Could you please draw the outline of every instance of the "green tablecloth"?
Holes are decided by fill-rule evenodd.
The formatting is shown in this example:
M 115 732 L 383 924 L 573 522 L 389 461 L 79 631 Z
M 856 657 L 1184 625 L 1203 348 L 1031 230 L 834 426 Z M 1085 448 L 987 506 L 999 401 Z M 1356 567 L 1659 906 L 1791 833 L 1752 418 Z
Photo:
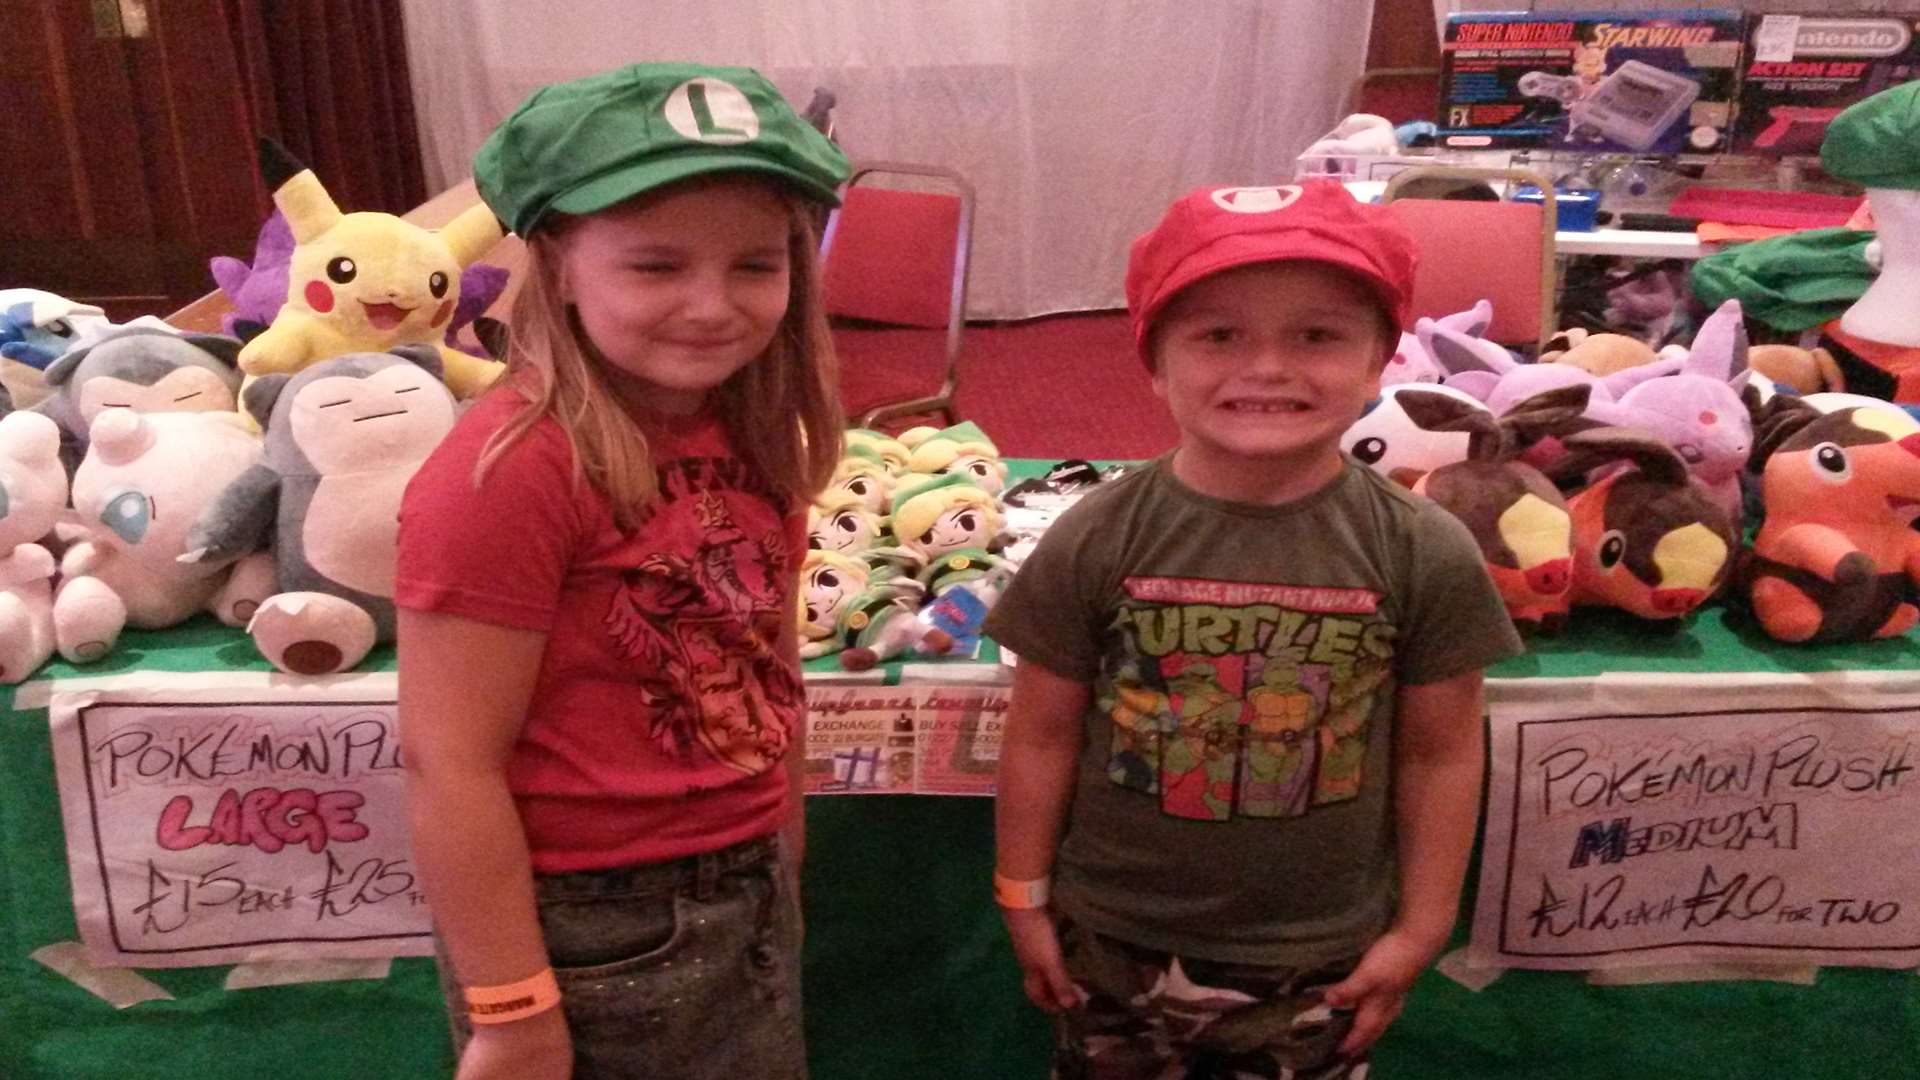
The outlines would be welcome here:
M 42 945 L 76 938 L 45 711 L 14 712 L 11 689 L 0 690 L 0 941 L 6 966 L 0 989 L 0 1076 L 8 1080 L 148 1077 L 220 1078 L 448 1075 L 452 1064 L 430 961 L 399 960 L 385 979 L 225 992 L 226 967 L 144 971 L 175 998 L 117 1011 L 27 957 Z M 845 795 L 810 799 L 807 874 L 806 1016 L 814 1080 L 1010 1080 L 1046 1076 L 1048 1024 L 1025 1000 L 986 887 L 991 866 L 991 799 Z M 1478 994 L 1430 971 L 1376 1054 L 1376 1076 L 1399 1078 L 1811 1078 L 1826 1080 L 1912 1075 L 1920 1058 L 1920 980 L 1905 972 L 1828 968 L 1812 988 L 1757 982 L 1594 988 L 1572 973 L 1511 972 Z M 1686 630 L 1663 636 L 1608 612 L 1580 612 L 1568 636 L 1535 641 L 1533 651 L 1491 672 L 1497 678 L 1580 677 L 1621 670 L 1684 672 L 1920 668 L 1920 646 L 1911 640 L 1796 649 L 1771 643 L 1718 608 L 1701 613 Z M 55 678 L 134 671 L 268 670 L 243 635 L 203 620 L 160 633 L 131 632 L 108 661 L 79 670 L 55 662 L 42 676 Z M 391 670 L 392 650 L 381 650 L 365 667 Z
M 991 861 L 990 799 L 847 795 L 808 800 L 810 851 L 807 873 L 806 1015 L 815 1080 L 1005 1080 L 1046 1075 L 1047 1022 L 1025 1002 L 986 887 Z M 0 1074 L 10 1080 L 134 1076 L 218 1078 L 447 1075 L 452 1067 L 430 961 L 400 960 L 386 980 L 224 991 L 225 968 L 144 971 L 176 998 L 117 1011 L 26 957 L 37 947 L 76 937 L 45 712 L 13 712 L 10 692 L 0 722 L 0 889 L 6 974 L 0 985 Z M 1510 972 L 1479 994 L 1429 972 L 1376 1055 L 1378 1076 L 1428 1078 L 1807 1077 L 1821 1080 L 1909 1075 L 1920 1056 L 1920 980 L 1905 972 L 1828 968 L 1811 988 L 1757 982 L 1596 988 L 1570 973 Z M 1711 609 L 1680 635 L 1656 640 L 1603 613 L 1582 613 L 1575 632 L 1503 667 L 1502 676 L 1583 675 L 1605 670 L 1784 670 L 1920 666 L 1920 648 L 1905 640 L 1851 648 L 1797 649 L 1755 642 Z M 209 622 L 160 633 L 132 633 L 108 662 L 79 671 L 56 663 L 46 677 L 134 671 L 266 670 L 243 636 Z M 382 651 L 369 667 L 391 668 L 391 652 Z

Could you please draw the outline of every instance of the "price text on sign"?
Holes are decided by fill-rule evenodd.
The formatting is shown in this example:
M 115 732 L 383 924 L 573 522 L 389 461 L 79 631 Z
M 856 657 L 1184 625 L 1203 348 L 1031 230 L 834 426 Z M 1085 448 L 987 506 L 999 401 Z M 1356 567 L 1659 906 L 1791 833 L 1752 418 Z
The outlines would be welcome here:
M 1906 967 L 1920 963 L 1920 861 L 1913 858 L 1912 823 L 1920 818 L 1920 702 L 1898 707 L 1822 702 L 1819 707 L 1791 707 L 1614 711 L 1536 703 L 1493 710 L 1493 771 L 1473 943 L 1476 962 L 1493 967 L 1591 968 L 1700 960 L 1743 960 Z M 1667 702 L 1698 706 L 1701 695 L 1668 695 Z
M 94 962 L 155 967 L 275 960 L 428 955 L 431 951 L 427 906 L 414 874 L 408 843 L 403 768 L 393 702 L 278 698 L 212 700 L 192 692 L 145 692 L 120 701 L 107 694 L 55 695 L 50 712 L 79 929 Z

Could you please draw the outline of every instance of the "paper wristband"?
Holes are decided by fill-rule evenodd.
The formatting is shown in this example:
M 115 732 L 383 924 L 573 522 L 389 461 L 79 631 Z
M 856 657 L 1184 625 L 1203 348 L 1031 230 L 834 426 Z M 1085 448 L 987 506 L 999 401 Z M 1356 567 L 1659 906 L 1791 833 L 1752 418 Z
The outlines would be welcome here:
M 481 1024 L 502 1024 L 527 1018 L 548 1010 L 560 1002 L 560 993 L 553 971 L 549 968 L 527 979 L 513 983 L 488 987 L 469 987 L 464 990 L 471 1022 Z
M 1004 908 L 1022 910 L 1044 908 L 1050 899 L 1050 877 L 1022 881 L 1009 878 L 995 871 L 993 877 L 995 900 L 998 905 Z

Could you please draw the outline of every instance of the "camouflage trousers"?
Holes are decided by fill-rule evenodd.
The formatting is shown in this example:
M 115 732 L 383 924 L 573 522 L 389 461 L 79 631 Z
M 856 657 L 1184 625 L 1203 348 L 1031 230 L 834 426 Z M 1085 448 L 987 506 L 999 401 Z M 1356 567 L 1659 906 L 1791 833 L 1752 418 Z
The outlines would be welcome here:
M 1348 976 L 1359 957 L 1311 968 L 1263 967 L 1184 958 L 1093 933 L 1062 919 L 1059 932 L 1068 973 L 1082 993 L 1082 1003 L 1057 1019 L 1053 1080 L 1362 1080 L 1369 1070 L 1364 1057 L 1342 1058 L 1337 1049 L 1351 1027 L 1351 1014 L 1322 1004 L 1320 992 Z

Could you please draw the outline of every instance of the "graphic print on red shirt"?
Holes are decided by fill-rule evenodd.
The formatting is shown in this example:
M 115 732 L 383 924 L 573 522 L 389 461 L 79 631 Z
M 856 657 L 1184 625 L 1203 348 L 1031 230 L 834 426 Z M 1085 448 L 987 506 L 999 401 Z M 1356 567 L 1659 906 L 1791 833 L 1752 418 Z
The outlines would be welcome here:
M 757 475 L 731 459 L 692 458 L 674 461 L 660 469 L 660 503 L 645 519 L 641 528 L 689 541 L 652 553 L 621 575 L 622 585 L 609 602 L 603 625 L 623 656 L 633 662 L 646 699 L 653 707 L 649 732 L 663 752 L 684 760 L 701 753 L 749 775 L 759 775 L 781 760 L 792 737 L 785 719 L 795 714 L 802 689 L 789 670 L 774 659 L 785 599 L 779 586 L 792 572 L 789 544 L 777 527 L 750 536 L 740 527 L 715 487 L 751 491 L 774 498 Z

